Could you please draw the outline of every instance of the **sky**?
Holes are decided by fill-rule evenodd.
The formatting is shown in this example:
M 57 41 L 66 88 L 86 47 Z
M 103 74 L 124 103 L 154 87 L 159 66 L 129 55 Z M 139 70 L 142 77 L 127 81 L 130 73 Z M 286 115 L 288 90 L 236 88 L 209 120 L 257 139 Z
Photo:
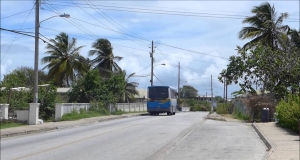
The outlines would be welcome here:
M 140 90 L 150 85 L 151 61 L 150 55 L 152 40 L 154 45 L 154 74 L 153 81 L 154 85 L 168 85 L 177 88 L 178 84 L 178 71 L 180 62 L 180 88 L 184 85 L 190 85 L 198 90 L 198 94 L 202 96 L 206 94 L 211 95 L 211 76 L 212 78 L 213 94 L 223 97 L 224 87 L 222 83 L 217 80 L 221 71 L 226 68 L 230 56 L 237 55 L 236 48 L 244 44 L 250 40 L 242 40 L 238 39 L 238 33 L 243 27 L 249 25 L 241 23 L 246 16 L 252 16 L 251 9 L 267 1 L 248 1 L 244 0 L 218 1 L 202 1 L 198 0 L 188 1 L 173 0 L 157 1 L 146 1 L 142 0 L 130 1 L 126 0 L 122 1 L 78 0 L 42 0 L 40 7 L 40 29 L 41 38 L 48 41 L 60 33 L 65 32 L 72 38 L 77 38 L 77 46 L 84 46 L 80 52 L 84 57 L 88 57 L 88 53 L 92 48 L 92 43 L 101 38 L 106 38 L 112 43 L 114 56 L 124 57 L 121 61 L 117 62 L 119 66 L 129 74 L 135 73 L 135 77 L 130 78 L 129 81 L 138 82 Z M 35 45 L 33 37 L 13 33 L 1 30 L 1 78 L 18 67 L 26 66 L 34 68 L 34 49 Z M 1 0 L 1 28 L 26 32 L 30 35 L 34 35 L 35 29 L 35 0 Z M 283 23 L 299 31 L 299 11 L 300 1 L 274 0 L 268 2 L 275 7 L 277 14 L 286 12 L 291 16 Z M 39 70 L 47 64 L 42 64 L 40 59 L 46 56 L 45 42 L 39 41 Z M 228 88 L 228 99 L 231 93 L 240 89 L 239 85 L 231 84 Z M 70 14 L 70 18 L 62 18 L 57 15 Z

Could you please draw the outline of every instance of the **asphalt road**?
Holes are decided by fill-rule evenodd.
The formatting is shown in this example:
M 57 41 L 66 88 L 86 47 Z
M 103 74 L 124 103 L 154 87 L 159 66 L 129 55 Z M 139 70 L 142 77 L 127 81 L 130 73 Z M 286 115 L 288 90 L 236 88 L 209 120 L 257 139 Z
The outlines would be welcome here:
M 264 158 L 266 147 L 250 125 L 237 122 L 230 122 L 207 120 L 204 118 L 209 112 L 186 112 L 184 113 L 178 113 L 174 116 L 144 116 L 110 121 L 49 132 L 6 139 L 1 140 L 1 160 L 14 159 L 42 159 L 51 160 L 68 159 L 73 160 L 78 159 L 91 160 L 89 159 L 118 160 L 143 160 L 162 159 L 171 160 L 178 159 L 182 160 L 189 159 L 193 160 L 198 159 L 204 160 L 215 159 L 260 160 Z

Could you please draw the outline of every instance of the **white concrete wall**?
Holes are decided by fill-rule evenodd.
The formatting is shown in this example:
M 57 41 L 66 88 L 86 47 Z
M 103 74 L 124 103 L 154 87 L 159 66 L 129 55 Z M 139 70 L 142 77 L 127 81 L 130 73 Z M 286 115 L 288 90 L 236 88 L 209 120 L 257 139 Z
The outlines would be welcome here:
M 29 111 L 27 110 L 16 110 L 15 112 L 17 116 L 17 120 L 22 121 L 27 121 L 28 123 L 29 117 Z
M 182 107 L 182 112 L 189 112 L 190 111 L 190 107 Z
M 71 113 L 75 109 L 78 113 L 81 107 L 82 108 L 85 110 L 89 110 L 90 106 L 90 104 L 88 103 L 57 103 L 55 107 L 55 120 L 61 119 L 63 115 L 67 113 Z M 147 111 L 147 104 L 145 103 L 117 103 L 115 106 L 117 110 L 120 110 L 126 112 L 132 112 Z M 112 108 L 109 107 L 108 108 L 111 112 Z
M 74 110 L 76 110 L 78 113 L 82 107 L 85 110 L 89 110 L 90 106 L 90 104 L 88 103 L 56 103 L 55 110 L 55 120 L 57 120 L 61 118 L 62 118 L 63 115 L 67 113 L 70 113 Z
M 143 111 L 147 111 L 147 104 L 145 103 L 117 103 L 116 106 L 117 109 L 125 112 L 136 112 Z

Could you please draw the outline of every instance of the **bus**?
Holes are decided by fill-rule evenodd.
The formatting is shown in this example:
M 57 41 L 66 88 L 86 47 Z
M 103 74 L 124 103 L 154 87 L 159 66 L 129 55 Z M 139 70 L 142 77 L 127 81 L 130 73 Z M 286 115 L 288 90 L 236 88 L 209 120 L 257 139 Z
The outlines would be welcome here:
M 149 86 L 147 90 L 148 94 L 147 107 L 147 112 L 151 114 L 149 115 L 158 115 L 161 113 L 167 113 L 167 115 L 175 115 L 177 106 L 177 99 L 178 93 L 177 93 L 175 88 L 168 86 Z

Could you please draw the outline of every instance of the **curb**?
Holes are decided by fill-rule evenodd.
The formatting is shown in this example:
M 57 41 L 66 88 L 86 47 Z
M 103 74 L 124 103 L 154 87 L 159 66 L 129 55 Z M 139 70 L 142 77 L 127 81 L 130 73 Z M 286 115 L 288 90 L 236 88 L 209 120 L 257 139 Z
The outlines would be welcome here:
M 68 128 L 75 127 L 75 125 L 71 126 L 63 127 L 55 127 L 39 129 L 25 131 L 19 132 L 9 133 L 1 135 L 0 139 L 8 138 L 13 137 L 24 135 L 28 135 L 30 134 L 46 132 L 54 130 Z M 118 119 L 134 117 L 147 115 L 149 114 L 137 114 L 135 115 L 130 115 L 122 116 L 122 115 L 118 117 L 106 118 L 95 121 L 91 121 L 84 124 L 79 125 L 81 126 L 98 122 L 102 122 L 107 121 Z M 76 126 L 78 126 L 77 124 Z
M 260 132 L 257 126 L 253 123 L 252 122 L 252 126 L 256 132 L 265 144 L 266 145 L 268 149 L 267 150 L 269 153 L 265 155 L 265 159 L 269 159 L 269 158 L 275 149 L 275 147 L 272 143 L 271 144 L 269 139 L 268 141 L 268 139 L 264 134 Z
M 225 119 L 221 117 L 222 118 L 218 117 L 207 117 L 206 119 L 216 120 L 221 121 L 226 121 L 226 119 Z
M 1 135 L 0 139 L 8 138 L 18 136 L 32 134 L 36 133 L 40 133 L 54 130 L 59 129 L 56 127 L 51 127 L 53 128 L 48 128 L 33 130 L 23 131 L 21 132 L 9 133 Z
M 226 121 L 226 119 L 224 117 L 216 115 L 212 115 L 211 117 L 211 114 L 208 114 L 205 119 L 208 119 L 222 121 Z

